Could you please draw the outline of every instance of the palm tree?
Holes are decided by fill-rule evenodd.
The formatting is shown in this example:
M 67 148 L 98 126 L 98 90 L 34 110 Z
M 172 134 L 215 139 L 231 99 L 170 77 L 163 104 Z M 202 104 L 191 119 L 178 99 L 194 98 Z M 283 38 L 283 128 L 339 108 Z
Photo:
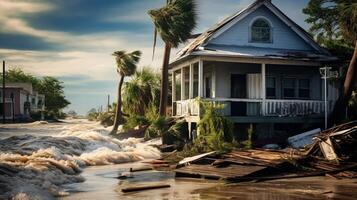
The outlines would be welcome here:
M 117 67 L 117 71 L 120 76 L 120 79 L 118 87 L 118 94 L 117 103 L 114 122 L 113 128 L 111 132 L 111 134 L 116 134 L 120 123 L 121 123 L 122 119 L 122 100 L 121 95 L 122 97 L 121 91 L 123 84 L 125 76 L 130 76 L 134 74 L 136 70 L 136 66 L 140 59 L 141 53 L 140 51 L 134 51 L 130 53 L 126 53 L 126 51 L 116 51 L 111 55 L 115 56 Z
M 350 98 L 352 93 L 352 89 L 354 85 L 356 80 L 356 76 L 357 52 L 357 4 L 356 2 L 346 1 L 347 2 L 342 1 L 342 3 L 338 5 L 338 10 L 340 14 L 339 23 L 340 28 L 342 34 L 345 39 L 345 40 L 349 42 L 355 46 L 353 55 L 350 62 L 346 76 L 344 84 L 343 98 L 345 103 L 347 103 L 348 99 Z
M 191 34 L 196 25 L 196 5 L 195 0 L 167 0 L 167 5 L 161 8 L 149 11 L 148 13 L 152 19 L 155 26 L 154 49 L 155 51 L 157 33 L 159 33 L 161 37 L 165 44 L 165 48 L 162 69 L 161 90 L 159 111 L 161 116 L 165 116 L 166 114 L 167 99 L 168 93 L 168 71 L 170 55 L 172 47 L 176 48 L 179 44 L 184 42 L 188 40 L 192 34 Z
M 155 106 L 158 98 L 157 98 L 160 91 L 160 87 L 159 76 L 151 71 L 151 70 L 147 68 L 143 68 L 141 71 L 137 71 L 131 80 L 125 83 L 124 87 L 123 100 L 123 106 L 126 113 L 139 115 L 144 116 L 146 111 L 150 105 L 153 101 Z

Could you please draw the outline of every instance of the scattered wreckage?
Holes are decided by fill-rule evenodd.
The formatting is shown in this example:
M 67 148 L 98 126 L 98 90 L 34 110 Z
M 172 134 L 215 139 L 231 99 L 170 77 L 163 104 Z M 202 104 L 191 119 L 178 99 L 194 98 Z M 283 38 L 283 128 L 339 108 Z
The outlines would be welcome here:
M 269 180 L 299 178 L 317 176 L 325 176 L 338 179 L 345 178 L 357 178 L 357 147 L 357 121 L 348 123 L 323 131 L 317 129 L 310 131 L 288 138 L 287 142 L 291 147 L 283 150 L 262 149 L 240 150 L 235 150 L 229 153 L 221 154 L 214 151 L 203 154 L 185 158 L 178 163 L 174 169 L 175 177 L 203 178 L 217 180 L 223 180 L 229 183 L 234 183 L 252 181 L 256 182 Z M 163 167 L 171 170 L 173 166 L 165 158 L 172 155 L 177 151 L 174 151 L 161 159 L 144 163 L 151 164 L 140 168 L 130 168 L 129 173 L 151 170 L 159 170 Z M 171 187 L 167 184 L 152 184 L 148 185 L 123 188 L 122 192 L 126 193 L 136 191 L 157 189 Z M 130 177 L 121 174 L 118 179 L 125 179 Z
M 357 177 L 357 148 L 354 147 L 357 145 L 357 121 L 345 124 L 323 131 L 317 129 L 297 135 L 288 139 L 288 142 L 292 148 L 281 150 L 253 149 L 255 150 L 238 150 L 225 154 L 219 154 L 212 152 L 185 159 L 175 170 L 177 177 L 205 178 L 209 179 L 224 180 L 230 182 L 259 181 L 293 178 L 316 176 L 327 176 L 337 178 L 353 178 Z

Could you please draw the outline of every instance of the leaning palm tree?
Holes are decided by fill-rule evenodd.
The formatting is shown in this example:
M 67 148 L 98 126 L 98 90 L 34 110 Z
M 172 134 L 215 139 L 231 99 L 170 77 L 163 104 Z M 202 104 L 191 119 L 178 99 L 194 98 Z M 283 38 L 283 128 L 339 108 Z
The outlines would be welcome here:
M 111 132 L 111 134 L 116 134 L 120 123 L 121 123 L 122 119 L 122 100 L 121 95 L 122 97 L 121 91 L 123 84 L 125 76 L 130 76 L 134 74 L 136 70 L 136 66 L 140 59 L 141 53 L 140 51 L 134 51 L 130 53 L 126 53 L 126 51 L 116 51 L 111 55 L 115 56 L 117 67 L 117 71 L 120 76 L 120 79 L 118 87 L 118 94 L 117 103 L 114 122 L 113 128 Z
M 356 74 L 357 70 L 356 68 L 357 62 L 357 2 L 347 1 L 341 1 L 337 8 L 339 12 L 340 16 L 339 21 L 339 25 L 342 35 L 346 41 L 350 42 L 350 44 L 354 45 L 354 52 L 349 65 L 347 73 L 345 78 L 343 95 L 344 103 L 346 104 L 348 100 L 351 96 L 354 85 L 357 80 Z
M 155 51 L 157 33 L 159 33 L 161 37 L 165 44 L 164 59 L 163 58 L 162 73 L 161 87 L 160 102 L 159 111 L 162 116 L 166 115 L 166 111 L 168 91 L 168 71 L 170 55 L 172 47 L 176 48 L 179 44 L 184 42 L 188 40 L 191 36 L 191 34 L 196 25 L 196 7 L 195 0 L 167 0 L 167 5 L 161 8 L 149 11 L 148 13 L 152 19 L 155 26 L 155 30 L 154 49 Z

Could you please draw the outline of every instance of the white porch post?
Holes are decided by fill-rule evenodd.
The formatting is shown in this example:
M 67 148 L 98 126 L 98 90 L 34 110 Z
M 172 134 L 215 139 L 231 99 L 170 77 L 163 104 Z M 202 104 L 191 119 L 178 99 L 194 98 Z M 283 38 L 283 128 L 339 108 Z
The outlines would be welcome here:
M 175 71 L 172 71 L 172 102 L 176 101 L 176 84 L 175 75 Z
M 212 98 L 216 98 L 216 68 L 217 67 L 213 66 L 212 71 Z
M 203 61 L 201 60 L 199 60 L 198 80 L 198 96 L 201 98 L 203 98 L 204 92 L 203 81 L 204 83 L 203 76 Z
M 265 115 L 266 113 L 266 64 L 264 63 L 262 63 L 261 69 L 262 81 L 261 90 L 262 106 L 262 115 Z
M 192 99 L 193 98 L 194 84 L 194 65 L 192 64 L 190 64 L 189 71 L 190 72 L 189 75 L 189 99 Z
M 182 67 L 181 70 L 181 101 L 185 100 L 185 67 Z

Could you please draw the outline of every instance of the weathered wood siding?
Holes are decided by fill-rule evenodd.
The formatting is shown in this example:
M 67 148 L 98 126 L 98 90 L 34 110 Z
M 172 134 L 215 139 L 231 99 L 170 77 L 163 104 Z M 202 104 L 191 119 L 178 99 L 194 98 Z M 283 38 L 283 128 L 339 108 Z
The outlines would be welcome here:
M 209 42 L 212 44 L 227 45 L 248 46 L 270 48 L 296 50 L 310 51 L 314 49 L 308 44 L 289 27 L 277 17 L 267 8 L 264 5 L 254 12 L 250 14 L 227 30 L 223 33 Z M 267 18 L 271 23 L 273 27 L 272 28 L 273 39 L 272 43 L 249 43 L 250 33 L 250 25 L 256 18 L 261 16 Z

